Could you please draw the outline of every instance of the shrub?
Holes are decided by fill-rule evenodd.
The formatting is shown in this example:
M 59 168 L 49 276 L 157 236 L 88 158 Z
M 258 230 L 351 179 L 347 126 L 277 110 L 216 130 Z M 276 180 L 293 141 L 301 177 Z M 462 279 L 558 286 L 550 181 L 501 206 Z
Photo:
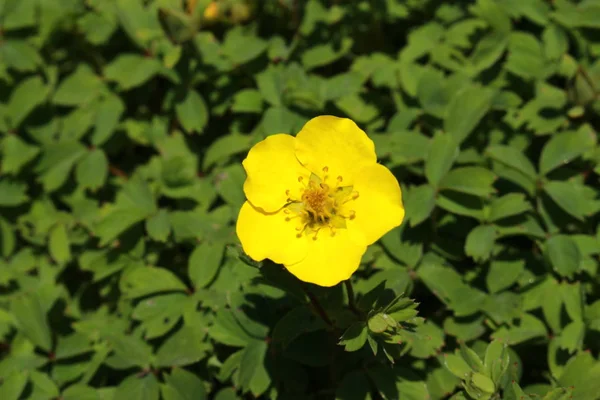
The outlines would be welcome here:
M 155 400 L 263 398 L 280 399 L 528 399 L 600 399 L 598 256 L 600 252 L 597 132 L 600 121 L 600 4 L 595 0 L 518 1 L 354 0 L 186 0 L 1 0 L 0 5 L 0 399 Z M 305 284 L 271 261 L 254 262 L 241 251 L 234 224 L 244 199 L 242 160 L 254 144 L 274 133 L 296 133 L 312 117 L 326 114 L 352 118 L 374 140 L 380 163 L 391 169 L 402 185 L 406 216 L 404 223 L 369 248 L 351 281 L 328 289 Z

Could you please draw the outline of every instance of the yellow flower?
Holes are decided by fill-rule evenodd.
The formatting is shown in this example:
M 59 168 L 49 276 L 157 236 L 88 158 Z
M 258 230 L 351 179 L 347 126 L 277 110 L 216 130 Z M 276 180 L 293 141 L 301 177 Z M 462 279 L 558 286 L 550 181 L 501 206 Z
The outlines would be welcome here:
M 285 134 L 272 135 L 255 145 L 242 163 L 248 176 L 243 186 L 247 200 L 240 210 L 236 230 L 244 250 L 253 260 L 260 261 L 267 258 L 283 265 L 300 280 L 323 286 L 333 286 L 350 277 L 357 269 L 367 247 L 393 228 L 401 224 L 404 217 L 401 190 L 395 177 L 387 168 L 377 163 L 374 144 L 352 120 L 328 116 L 320 116 L 309 121 L 295 137 Z

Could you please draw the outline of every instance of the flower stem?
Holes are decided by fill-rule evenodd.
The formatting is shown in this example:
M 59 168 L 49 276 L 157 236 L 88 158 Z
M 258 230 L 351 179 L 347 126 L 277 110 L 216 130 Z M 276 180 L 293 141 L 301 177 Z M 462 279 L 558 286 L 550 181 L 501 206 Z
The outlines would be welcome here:
M 348 299 L 349 307 L 352 312 L 359 316 L 363 315 L 362 314 L 356 305 L 355 300 L 355 296 L 353 287 L 351 282 L 349 279 L 345 281 L 344 282 L 346 288 Z
M 321 318 L 325 323 L 331 327 L 335 327 L 325 310 L 318 300 L 316 296 L 312 293 L 304 286 L 301 286 L 306 294 L 307 295 L 314 310 Z

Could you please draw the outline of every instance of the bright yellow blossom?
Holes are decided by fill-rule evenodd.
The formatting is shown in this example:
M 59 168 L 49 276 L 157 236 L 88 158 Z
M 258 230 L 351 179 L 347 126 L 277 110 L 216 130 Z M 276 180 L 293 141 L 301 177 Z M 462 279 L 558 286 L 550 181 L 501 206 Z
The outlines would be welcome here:
M 377 163 L 374 144 L 352 120 L 330 116 L 319 116 L 307 122 L 296 137 L 285 134 L 272 135 L 255 145 L 242 163 L 248 176 L 243 186 L 247 200 L 240 210 L 236 229 L 244 251 L 253 259 L 259 261 L 267 258 L 283 265 L 300 280 L 323 286 L 333 286 L 350 277 L 357 269 L 367 247 L 393 228 L 401 224 L 405 215 L 399 183 L 386 167 Z

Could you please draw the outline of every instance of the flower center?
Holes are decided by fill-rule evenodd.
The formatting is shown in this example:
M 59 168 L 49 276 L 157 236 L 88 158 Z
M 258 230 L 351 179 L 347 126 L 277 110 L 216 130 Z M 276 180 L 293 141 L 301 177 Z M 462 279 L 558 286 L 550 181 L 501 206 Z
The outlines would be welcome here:
M 352 190 L 353 186 L 342 186 L 343 178 L 338 176 L 333 186 L 329 184 L 328 168 L 324 166 L 322 177 L 312 173 L 307 184 L 302 176 L 298 178 L 298 182 L 302 185 L 300 198 L 296 199 L 291 196 L 291 191 L 287 189 L 288 202 L 283 211 L 287 215 L 286 221 L 296 221 L 297 238 L 300 238 L 305 235 L 311 235 L 315 241 L 322 228 L 328 228 L 333 237 L 338 229 L 346 229 L 346 220 L 355 218 L 355 211 L 347 209 L 345 214 L 341 207 L 346 203 L 359 197 L 358 192 Z

